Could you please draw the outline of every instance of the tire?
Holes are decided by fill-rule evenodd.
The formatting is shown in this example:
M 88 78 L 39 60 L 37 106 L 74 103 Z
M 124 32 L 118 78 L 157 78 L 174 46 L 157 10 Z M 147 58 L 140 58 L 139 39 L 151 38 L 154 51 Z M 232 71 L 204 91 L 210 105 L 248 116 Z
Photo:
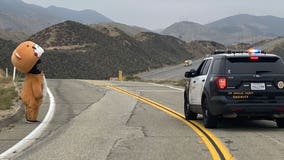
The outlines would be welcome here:
M 218 121 L 217 117 L 212 115 L 208 109 L 208 102 L 206 98 L 203 101 L 202 105 L 204 106 L 202 106 L 203 110 L 203 119 L 205 128 L 216 128 L 218 123 Z
M 190 106 L 187 94 L 186 93 L 185 91 L 184 96 L 184 111 L 185 119 L 188 120 L 196 120 L 197 118 L 197 116 L 198 114 L 191 111 L 190 110 Z
M 279 118 L 281 119 L 276 119 L 277 127 L 280 128 L 284 128 L 284 118 Z

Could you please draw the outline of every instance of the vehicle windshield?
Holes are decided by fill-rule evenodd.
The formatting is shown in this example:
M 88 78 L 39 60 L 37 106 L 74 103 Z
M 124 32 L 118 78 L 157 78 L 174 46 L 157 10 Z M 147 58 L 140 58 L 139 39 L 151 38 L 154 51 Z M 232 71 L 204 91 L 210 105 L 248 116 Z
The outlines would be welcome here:
M 257 59 L 253 59 L 250 57 L 228 57 L 227 60 L 226 64 L 227 68 L 226 69 L 227 73 L 232 74 L 284 74 L 284 65 L 282 61 L 277 57 L 258 57 Z

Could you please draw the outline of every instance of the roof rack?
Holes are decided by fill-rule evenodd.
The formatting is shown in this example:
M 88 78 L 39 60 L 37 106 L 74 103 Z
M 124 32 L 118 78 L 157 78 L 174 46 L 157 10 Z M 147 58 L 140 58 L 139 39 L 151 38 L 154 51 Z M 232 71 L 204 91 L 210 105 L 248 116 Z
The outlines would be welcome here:
M 254 50 L 249 49 L 247 50 L 216 50 L 212 53 L 210 54 L 212 55 L 221 54 L 225 54 L 223 53 L 228 54 L 244 53 L 255 53 L 262 54 L 266 54 L 267 52 L 261 50 L 257 50 L 253 49 Z

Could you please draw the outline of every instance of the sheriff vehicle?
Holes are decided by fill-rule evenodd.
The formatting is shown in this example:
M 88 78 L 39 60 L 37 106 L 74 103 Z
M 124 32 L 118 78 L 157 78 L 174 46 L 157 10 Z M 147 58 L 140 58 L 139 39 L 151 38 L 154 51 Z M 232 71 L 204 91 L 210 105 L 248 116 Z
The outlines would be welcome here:
M 204 126 L 208 128 L 213 128 L 217 127 L 219 117 L 220 118 L 236 118 L 263 119 L 274 120 L 279 128 L 284 128 L 284 65 L 281 58 L 279 56 L 272 54 L 268 54 L 260 50 L 250 49 L 251 50 L 239 51 L 218 51 L 205 58 L 197 69 L 198 70 L 193 69 L 185 73 L 185 77 L 187 81 L 184 93 L 184 112 L 186 120 L 192 120 L 197 119 L 198 113 L 203 115 Z

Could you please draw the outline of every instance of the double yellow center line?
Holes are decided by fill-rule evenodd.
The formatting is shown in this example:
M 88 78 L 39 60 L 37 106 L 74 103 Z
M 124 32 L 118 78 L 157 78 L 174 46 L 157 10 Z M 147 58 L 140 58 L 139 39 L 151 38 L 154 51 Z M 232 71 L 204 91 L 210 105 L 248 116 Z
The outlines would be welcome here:
M 195 121 L 189 121 L 185 120 L 184 116 L 181 114 L 163 105 L 146 98 L 129 92 L 121 88 L 103 83 L 102 84 L 98 84 L 100 85 L 119 92 L 127 95 L 137 99 L 145 103 L 162 111 L 163 111 L 181 121 L 193 129 L 203 141 L 207 147 L 211 155 L 213 160 L 235 160 L 235 159 L 224 144 L 214 135 L 208 130 L 203 127 L 202 125 Z

